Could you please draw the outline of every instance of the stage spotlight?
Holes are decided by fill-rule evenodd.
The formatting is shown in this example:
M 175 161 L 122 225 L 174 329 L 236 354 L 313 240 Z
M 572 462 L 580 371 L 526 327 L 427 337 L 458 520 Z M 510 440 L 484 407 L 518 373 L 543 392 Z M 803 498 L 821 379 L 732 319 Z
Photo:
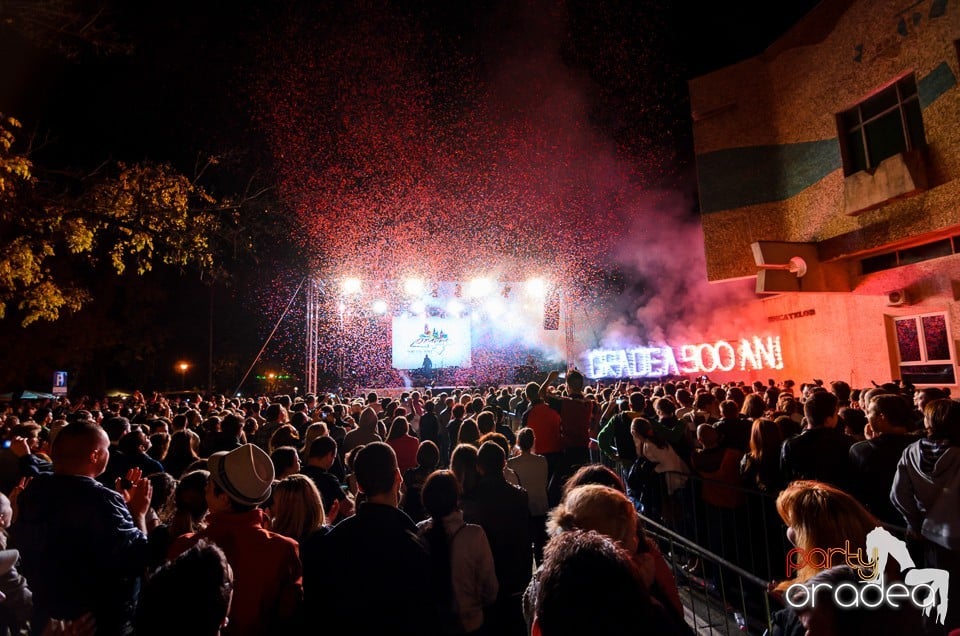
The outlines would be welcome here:
M 456 300 L 450 300 L 446 307 L 447 313 L 454 316 L 458 316 L 462 313 L 464 309 L 464 305 L 460 302 Z
M 476 278 L 469 282 L 468 292 L 469 296 L 477 298 L 487 296 L 493 291 L 494 286 L 492 280 L 485 278 Z
M 419 300 L 413 302 L 410 306 L 410 311 L 415 314 L 423 314 L 426 310 L 426 306 L 424 302 Z
M 496 318 L 504 313 L 505 309 L 504 303 L 500 299 L 493 297 L 495 298 L 490 298 L 484 301 L 483 307 L 488 316 L 492 318 Z
M 425 285 L 423 280 L 418 278 L 407 278 L 402 285 L 405 293 L 411 296 L 418 296 L 423 294 L 425 289 Z
M 386 314 L 388 307 L 387 302 L 383 300 L 377 300 L 373 302 L 372 307 L 373 311 L 379 314 Z
M 362 286 L 361 279 L 352 277 L 350 278 L 345 278 L 341 284 L 342 293 L 349 295 L 360 293 Z
M 541 297 L 546 295 L 547 288 L 547 284 L 545 280 L 541 278 L 531 278 L 526 283 L 526 289 L 530 295 Z

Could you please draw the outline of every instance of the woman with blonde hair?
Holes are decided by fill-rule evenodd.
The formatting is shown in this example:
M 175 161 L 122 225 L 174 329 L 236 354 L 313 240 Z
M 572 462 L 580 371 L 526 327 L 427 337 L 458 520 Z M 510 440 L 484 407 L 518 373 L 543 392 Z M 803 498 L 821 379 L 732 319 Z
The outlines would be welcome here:
M 572 489 L 561 503 L 551 510 L 547 523 L 548 535 L 552 536 L 575 528 L 598 531 L 616 541 L 631 553 L 636 552 L 638 540 L 636 509 L 626 496 L 610 487 L 596 484 L 589 484 Z
M 845 549 L 855 553 L 859 550 L 864 563 L 869 561 L 866 545 L 866 535 L 882 524 L 865 507 L 849 494 L 827 483 L 810 480 L 798 480 L 791 483 L 781 492 L 776 501 L 776 510 L 787 527 L 786 537 L 802 554 L 814 549 L 829 550 L 833 548 Z M 833 566 L 845 564 L 813 559 L 796 559 L 799 566 L 794 577 L 777 583 L 771 583 L 770 587 L 775 599 L 781 601 L 784 607 L 773 614 L 772 621 L 778 631 L 773 632 L 790 635 L 807 633 L 796 611 L 784 601 L 783 596 L 791 586 L 798 584 L 802 585 Z M 890 574 L 897 575 L 895 566 Z
M 791 544 L 802 550 L 841 548 L 849 544 L 851 550 L 862 550 L 866 556 L 866 535 L 882 523 L 851 495 L 827 483 L 810 480 L 797 480 L 788 485 L 779 495 L 776 502 L 777 511 L 787 528 L 786 535 Z M 795 583 L 802 583 L 823 569 L 806 561 L 798 570 L 795 578 L 784 581 L 777 585 L 777 589 L 783 590 Z
M 305 456 L 308 452 L 311 444 L 317 438 L 329 435 L 329 429 L 325 422 L 312 422 L 305 430 L 303 440 L 303 445 L 301 451 Z
M 622 491 L 612 487 L 595 483 L 585 483 L 568 490 L 560 503 L 550 511 L 547 523 L 547 533 L 551 538 L 563 533 L 578 530 L 593 530 L 611 539 L 629 553 L 642 575 L 643 581 L 653 597 L 677 626 L 683 626 L 683 608 L 675 580 L 667 564 L 654 543 L 647 538 L 639 526 L 640 521 L 633 503 Z M 525 612 L 530 612 L 527 602 L 532 600 L 537 584 L 533 581 L 524 596 Z
M 296 540 L 301 543 L 311 534 L 325 525 L 326 517 L 320 493 L 313 481 L 307 476 L 297 473 L 288 476 L 274 483 L 270 512 L 272 517 L 270 530 Z M 331 509 L 331 518 L 335 512 Z

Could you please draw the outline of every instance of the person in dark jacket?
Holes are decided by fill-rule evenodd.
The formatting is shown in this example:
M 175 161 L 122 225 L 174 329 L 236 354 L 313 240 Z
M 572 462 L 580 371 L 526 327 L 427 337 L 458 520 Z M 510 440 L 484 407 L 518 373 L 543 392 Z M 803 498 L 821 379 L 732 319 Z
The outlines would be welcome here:
M 353 500 L 348 497 L 337 477 L 330 470 L 337 457 L 337 444 L 330 436 L 322 436 L 313 440 L 309 447 L 306 462 L 301 468 L 300 472 L 313 480 L 321 496 L 325 511 L 331 511 L 335 502 L 339 502 L 338 518 L 344 518 L 353 514 L 354 510 Z
M 127 466 L 127 470 L 134 468 L 140 469 L 143 475 L 150 475 L 156 473 L 164 472 L 162 464 L 148 455 L 146 451 L 150 448 L 150 442 L 143 430 L 138 429 L 125 434 L 118 442 L 118 447 Z
M 498 598 L 491 612 L 489 623 L 490 633 L 509 635 L 527 633 L 522 611 L 522 596 L 531 576 L 532 540 L 529 529 L 529 505 L 527 492 L 522 488 L 508 483 L 503 474 L 506 458 L 504 451 L 496 442 L 486 441 L 479 447 L 477 465 L 479 478 L 475 488 L 463 499 L 464 521 L 482 526 L 487 535 L 492 550 L 499 588 Z
M 424 412 L 420 419 L 419 426 L 419 436 L 421 441 L 431 441 L 436 444 L 439 451 L 442 463 L 446 457 L 444 465 L 448 465 L 450 452 L 449 443 L 445 429 L 441 430 L 441 426 L 438 418 L 436 414 L 436 404 L 431 400 L 427 400 L 423 406 Z
M 321 625 L 341 617 L 348 622 L 350 632 L 356 634 L 430 635 L 438 633 L 439 626 L 429 551 L 418 535 L 416 526 L 406 514 L 398 509 L 402 480 L 393 449 L 383 442 L 370 442 L 358 451 L 353 465 L 359 488 L 365 499 L 358 507 L 355 515 L 343 520 L 326 533 L 315 533 L 302 546 L 304 596 L 304 619 L 306 624 Z
M 73 621 L 91 612 L 99 635 L 130 634 L 140 580 L 151 556 L 146 533 L 146 517 L 152 492 L 149 481 L 142 478 L 138 469 L 126 475 L 131 487 L 118 493 L 95 481 L 105 470 L 109 456 L 109 442 L 104 430 L 92 422 L 79 421 L 68 425 L 60 431 L 53 445 L 53 474 L 40 474 L 31 480 L 17 499 L 17 517 L 10 530 L 10 547 L 20 550 L 22 570 L 32 590 L 35 610 L 32 623 L 37 633 L 52 619 Z
M 904 450 L 920 438 L 908 432 L 912 424 L 912 407 L 904 397 L 894 394 L 884 394 L 873 397 L 867 407 L 867 424 L 865 428 L 866 440 L 854 444 L 850 447 L 849 458 L 854 477 L 851 482 L 852 492 L 866 508 L 881 520 L 893 525 L 902 525 L 904 520 L 890 500 L 890 495 L 899 462 Z
M 849 488 L 850 475 L 849 450 L 853 441 L 836 428 L 838 417 L 838 402 L 836 396 L 824 390 L 820 390 L 813 393 L 804 403 L 804 412 L 806 427 L 800 434 L 786 439 L 781 449 L 780 466 L 786 484 L 799 479 L 823 481 L 843 489 Z

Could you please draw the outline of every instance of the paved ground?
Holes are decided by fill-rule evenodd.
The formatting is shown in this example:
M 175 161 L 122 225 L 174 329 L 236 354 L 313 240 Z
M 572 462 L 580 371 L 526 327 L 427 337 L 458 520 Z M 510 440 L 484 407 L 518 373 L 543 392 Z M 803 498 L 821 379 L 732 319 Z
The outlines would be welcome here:
M 757 587 L 743 584 L 738 578 L 731 576 L 724 577 L 728 588 L 725 592 L 703 579 L 702 564 L 699 570 L 695 568 L 692 575 L 685 570 L 679 571 L 677 577 L 678 587 L 685 610 L 685 617 L 689 625 L 693 626 L 697 634 L 704 636 L 722 636 L 746 634 L 762 636 L 767 629 L 766 608 L 764 601 L 765 592 Z

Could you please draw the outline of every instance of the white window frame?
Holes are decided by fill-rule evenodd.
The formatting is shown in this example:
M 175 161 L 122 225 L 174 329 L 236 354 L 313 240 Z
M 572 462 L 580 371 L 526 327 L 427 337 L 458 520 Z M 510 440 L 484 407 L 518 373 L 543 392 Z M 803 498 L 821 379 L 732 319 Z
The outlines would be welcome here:
M 874 170 L 886 157 L 872 157 L 869 148 L 866 127 L 893 112 L 900 113 L 900 131 L 903 137 L 905 151 L 909 152 L 916 149 L 912 140 L 912 130 L 906 112 L 907 105 L 914 102 L 919 103 L 919 85 L 915 73 L 911 72 L 903 75 L 881 89 L 861 100 L 856 105 L 837 114 L 838 141 L 840 142 L 844 175 L 848 176 L 864 170 Z M 869 117 L 864 118 L 862 110 L 867 103 L 884 93 L 889 93 L 895 96 L 896 103 Z M 864 166 L 853 166 L 852 152 L 847 136 L 855 132 L 859 137 L 859 146 L 863 154 Z M 907 96 L 903 95 L 901 84 L 908 78 L 912 80 L 915 88 L 913 93 Z M 856 123 L 848 126 L 843 124 L 844 116 L 856 116 Z M 926 135 L 921 123 L 921 131 L 925 140 Z
M 914 384 L 919 387 L 948 385 L 957 383 L 956 355 L 949 314 L 947 311 L 934 311 L 917 314 L 894 316 L 890 316 L 893 333 L 893 343 L 896 352 L 897 368 L 897 373 L 902 377 L 901 371 L 904 367 L 934 365 L 950 365 L 953 369 L 955 380 L 951 383 Z M 931 316 L 942 316 L 944 320 L 947 334 L 947 341 L 950 358 L 946 360 L 936 359 L 929 359 L 927 349 L 925 335 L 923 329 L 922 319 Z M 901 361 L 900 345 L 896 327 L 898 321 L 912 320 L 916 323 L 921 359 L 917 361 Z

